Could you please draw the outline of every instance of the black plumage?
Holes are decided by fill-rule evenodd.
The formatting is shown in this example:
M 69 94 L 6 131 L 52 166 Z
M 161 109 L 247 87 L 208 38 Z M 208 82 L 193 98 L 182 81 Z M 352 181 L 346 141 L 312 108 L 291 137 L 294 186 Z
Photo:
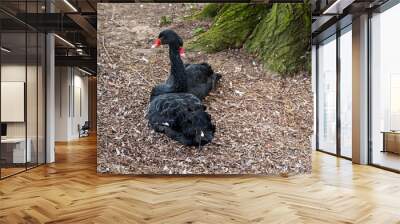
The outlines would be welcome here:
M 202 100 L 214 89 L 218 81 L 221 77 L 221 75 L 214 72 L 209 64 L 205 63 L 197 64 L 183 64 L 181 57 L 179 52 L 183 45 L 182 39 L 172 30 L 165 30 L 159 34 L 159 37 L 161 44 L 169 44 L 169 56 L 171 65 L 170 74 L 168 78 L 165 82 L 154 87 L 151 94 L 151 98 L 158 95 L 175 92 L 187 92 L 193 94 Z
M 168 93 L 185 92 L 187 91 L 187 78 L 185 75 L 185 69 L 183 63 L 179 54 L 179 50 L 183 43 L 182 39 L 174 32 L 171 30 L 165 30 L 159 34 L 159 38 L 162 44 L 169 44 L 169 54 L 171 65 L 171 69 L 170 75 L 167 80 L 163 83 L 155 86 L 152 90 L 150 100 L 152 100 L 156 96 Z
M 149 121 L 149 126 L 158 132 L 164 133 L 169 137 L 185 145 L 194 146 L 204 145 L 211 142 L 214 136 L 215 131 L 215 127 L 212 123 L 210 115 L 206 112 L 206 108 L 202 103 L 201 99 L 206 96 L 216 83 L 209 79 L 214 74 L 210 66 L 206 64 L 200 65 L 191 65 L 187 66 L 190 72 L 190 77 L 186 74 L 184 65 L 179 54 L 180 49 L 183 44 L 182 40 L 173 30 L 167 30 L 160 33 L 157 43 L 165 44 L 169 44 L 169 54 L 171 62 L 171 74 L 165 82 L 154 87 L 151 93 L 149 109 L 146 116 Z
M 187 92 L 191 93 L 198 97 L 198 98 L 203 99 L 214 89 L 218 81 L 222 76 L 219 74 L 214 72 L 211 67 L 208 63 L 203 63 L 199 64 L 185 64 L 185 72 L 187 79 Z
M 215 126 L 212 124 L 210 115 L 205 112 L 205 107 L 197 97 L 189 93 L 170 93 L 157 96 L 150 103 L 149 110 L 147 116 L 151 128 L 158 132 L 164 133 L 169 137 L 185 145 L 193 146 L 204 145 L 211 142 L 214 136 Z

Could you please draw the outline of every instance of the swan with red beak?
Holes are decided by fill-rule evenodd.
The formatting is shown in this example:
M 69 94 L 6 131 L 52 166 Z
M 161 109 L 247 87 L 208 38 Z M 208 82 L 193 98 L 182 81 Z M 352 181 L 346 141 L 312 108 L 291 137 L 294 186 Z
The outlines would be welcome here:
M 185 57 L 185 51 L 183 47 L 183 41 L 181 37 L 173 30 L 168 29 L 162 31 L 154 41 L 152 48 L 158 47 L 162 45 L 168 45 L 170 50 L 171 74 L 166 83 L 173 84 L 177 84 L 176 87 L 178 87 L 179 91 L 187 92 L 193 94 L 201 100 L 207 96 L 211 90 L 215 88 L 216 84 L 222 76 L 214 72 L 210 65 L 208 63 L 192 64 L 184 64 L 181 58 Z M 157 93 L 158 91 L 154 92 Z

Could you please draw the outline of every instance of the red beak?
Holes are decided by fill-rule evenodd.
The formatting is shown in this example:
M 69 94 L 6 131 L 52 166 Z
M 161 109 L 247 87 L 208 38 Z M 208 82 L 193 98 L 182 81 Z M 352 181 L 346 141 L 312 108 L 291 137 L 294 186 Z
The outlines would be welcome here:
M 180 47 L 179 49 L 179 53 L 181 57 L 185 57 L 185 51 L 183 47 Z
M 154 42 L 152 46 L 151 47 L 151 48 L 155 48 L 160 46 L 161 45 L 161 41 L 158 37 Z

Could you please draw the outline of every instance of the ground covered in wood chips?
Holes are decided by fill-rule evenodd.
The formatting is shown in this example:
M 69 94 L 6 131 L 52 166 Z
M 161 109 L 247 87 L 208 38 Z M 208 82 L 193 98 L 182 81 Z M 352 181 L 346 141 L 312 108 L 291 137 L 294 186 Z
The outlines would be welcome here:
M 192 21 L 185 18 L 204 5 L 196 4 L 137 4 L 98 4 L 98 11 L 98 159 L 98 172 L 130 174 L 251 174 L 288 175 L 311 172 L 311 140 L 313 121 L 313 102 L 310 76 L 302 74 L 284 79 L 265 70 L 254 57 L 241 50 L 227 50 L 213 54 L 207 54 L 200 52 L 186 52 L 185 63 L 194 63 L 209 62 L 215 71 L 224 75 L 217 88 L 204 102 L 216 126 L 216 134 L 212 143 L 201 148 L 184 146 L 149 128 L 145 116 L 152 87 L 168 78 L 170 66 L 167 47 L 156 49 L 149 48 L 162 29 L 173 28 L 186 42 L 193 37 L 200 28 L 207 29 L 210 25 L 210 21 Z M 165 25 L 160 27 L 160 20 Z

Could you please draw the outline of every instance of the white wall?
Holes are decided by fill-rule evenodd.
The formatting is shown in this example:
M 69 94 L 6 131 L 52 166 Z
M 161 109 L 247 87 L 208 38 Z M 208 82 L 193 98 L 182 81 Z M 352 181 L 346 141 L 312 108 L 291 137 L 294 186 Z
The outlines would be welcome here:
M 83 125 L 88 119 L 88 78 L 81 72 L 78 69 L 70 67 L 56 67 L 55 96 L 55 141 L 67 141 L 79 138 L 78 125 Z
M 69 98 L 68 94 L 69 90 L 68 90 L 70 82 L 69 68 L 65 67 L 56 67 L 55 70 L 55 141 L 64 141 L 68 140 L 68 135 L 69 129 L 68 122 L 69 112 L 68 110 L 69 106 L 68 102 Z
M 88 78 L 87 76 L 83 76 L 81 75 L 83 74 L 79 72 L 77 75 L 77 70 L 75 70 L 74 81 L 73 85 L 74 87 L 74 93 L 73 91 L 74 96 L 72 96 L 74 100 L 72 111 L 73 118 L 71 121 L 71 126 L 73 127 L 71 131 L 71 135 L 75 138 L 79 137 L 78 127 L 77 129 L 78 124 L 82 126 L 86 120 L 87 122 L 88 120 Z
M 1 81 L 1 108 L 6 108 L 1 110 L 1 122 L 25 122 L 24 114 L 25 110 L 24 111 L 25 105 L 25 82 L 7 82 Z M 36 108 L 36 104 L 35 106 L 34 108 Z
M 25 78 L 26 74 L 26 68 L 24 63 L 24 65 L 16 64 L 3 64 L 1 67 L 1 81 L 8 82 L 6 81 L 11 81 L 26 82 Z M 7 122 L 7 136 L 10 137 L 25 137 L 25 122 Z M 28 93 L 28 97 L 31 96 L 35 96 L 36 98 L 36 93 L 32 94 Z M 32 69 L 32 66 L 28 66 L 28 71 Z M 7 108 L 0 108 L 3 110 L 7 110 Z M 29 117 L 28 120 L 32 120 Z
M 2 64 L 1 69 L 1 82 L 24 82 L 26 86 L 26 108 L 25 105 L 20 108 L 22 114 L 26 112 L 26 120 L 24 119 L 20 122 L 7 122 L 7 137 L 12 138 L 23 138 L 27 136 L 31 143 L 30 147 L 32 151 L 32 161 L 35 162 L 37 157 L 40 163 L 44 163 L 45 143 L 44 138 L 45 132 L 44 127 L 45 123 L 44 116 L 44 87 L 43 79 L 44 75 L 42 72 L 42 67 L 34 65 L 25 66 L 25 64 L 11 63 L 9 64 Z M 2 112 L 13 113 L 13 111 L 6 111 L 14 109 L 9 107 L 1 107 Z M 7 97 L 7 95 L 2 95 L 2 98 Z
M 1 67 L 1 81 L 18 81 L 25 82 L 25 76 L 26 72 L 25 70 L 26 68 L 24 63 L 24 65 L 12 64 L 3 64 Z M 7 123 L 7 137 L 25 137 L 25 123 L 23 122 L 10 122 L 12 123 Z M 6 110 L 6 108 L 1 108 L 2 110 Z
M 26 68 L 24 63 L 24 65 L 12 64 L 3 64 L 1 67 L 1 77 L 2 81 L 20 81 L 25 82 L 25 74 L 26 74 L 25 70 Z

